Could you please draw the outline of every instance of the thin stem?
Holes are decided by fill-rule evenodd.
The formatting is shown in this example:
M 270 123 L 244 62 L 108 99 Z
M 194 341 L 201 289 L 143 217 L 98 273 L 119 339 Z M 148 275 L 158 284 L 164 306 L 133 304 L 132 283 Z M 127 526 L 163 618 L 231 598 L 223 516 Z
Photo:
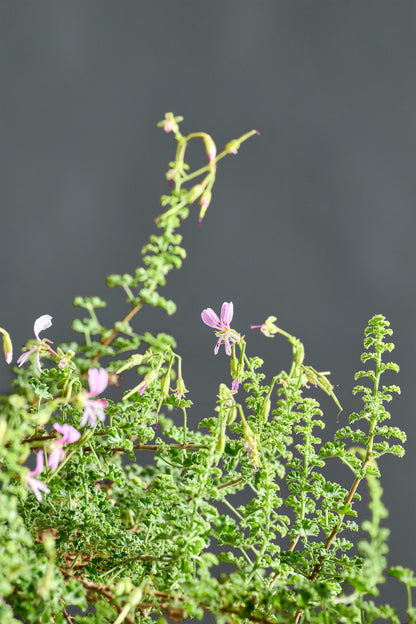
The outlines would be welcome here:
M 136 305 L 132 307 L 130 311 L 122 318 L 121 323 L 127 323 L 138 313 L 145 303 L 142 299 Z M 112 332 L 108 338 L 101 343 L 105 346 L 109 346 L 118 334 L 119 330 L 115 328 L 112 331 Z M 149 288 L 149 294 L 152 294 L 155 289 L 157 285 L 157 279 L 154 279 Z M 101 357 L 99 355 L 94 357 L 92 361 L 95 362 Z
M 185 408 L 183 407 L 182 409 L 184 417 L 183 426 L 183 445 L 186 445 L 187 429 L 187 413 Z

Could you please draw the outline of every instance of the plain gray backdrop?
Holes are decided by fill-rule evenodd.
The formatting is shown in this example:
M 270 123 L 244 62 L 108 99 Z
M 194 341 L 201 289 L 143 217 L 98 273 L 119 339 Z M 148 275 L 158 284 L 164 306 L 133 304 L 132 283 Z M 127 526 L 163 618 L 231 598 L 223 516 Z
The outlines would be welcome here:
M 391 406 L 393 424 L 405 429 L 409 437 L 404 460 L 386 456 L 381 463 L 391 530 L 389 563 L 415 567 L 415 417 L 411 395 L 415 385 L 415 270 L 416 5 L 414 1 L 355 0 L 183 1 L 5 1 L 0 7 L 1 134 L 0 147 L 1 241 L 1 325 L 11 331 L 17 356 L 21 345 L 33 335 L 33 321 L 42 314 L 52 314 L 53 326 L 46 335 L 56 343 L 71 338 L 72 300 L 75 295 L 106 295 L 105 278 L 108 273 L 132 271 L 138 264 L 140 248 L 155 229 L 153 222 L 160 209 L 159 196 L 168 190 L 164 176 L 174 152 L 174 140 L 155 126 L 167 110 L 184 116 L 183 131 L 204 130 L 211 133 L 220 150 L 227 141 L 255 127 L 262 133 L 242 146 L 238 154 L 220 162 L 212 203 L 201 228 L 197 228 L 197 206 L 182 230 L 189 256 L 182 271 L 173 273 L 163 293 L 178 302 L 178 312 L 171 318 L 160 312 L 145 312 L 134 321 L 134 327 L 172 333 L 177 339 L 196 419 L 212 414 L 218 382 L 229 381 L 229 362 L 223 352 L 214 357 L 214 335 L 199 319 L 203 307 L 219 310 L 223 301 L 234 301 L 234 328 L 246 335 L 249 353 L 265 357 L 268 376 L 289 366 L 290 349 L 282 337 L 270 341 L 248 327 L 274 313 L 282 327 L 305 341 L 306 363 L 330 372 L 344 410 L 339 419 L 346 424 L 348 413 L 361 409 L 360 401 L 352 396 L 353 374 L 360 366 L 363 332 L 368 318 L 380 312 L 390 319 L 397 347 L 392 356 L 401 366 L 400 376 L 390 375 L 385 383 L 400 383 L 403 393 Z M 110 292 L 111 307 L 101 317 L 108 322 L 125 313 L 123 293 Z M 404 605 L 404 591 L 392 580 L 383 591 L 383 599 Z M 333 434 L 338 409 L 323 396 L 328 437 Z M 7 391 L 11 377 L 5 364 L 0 367 L 0 390 Z

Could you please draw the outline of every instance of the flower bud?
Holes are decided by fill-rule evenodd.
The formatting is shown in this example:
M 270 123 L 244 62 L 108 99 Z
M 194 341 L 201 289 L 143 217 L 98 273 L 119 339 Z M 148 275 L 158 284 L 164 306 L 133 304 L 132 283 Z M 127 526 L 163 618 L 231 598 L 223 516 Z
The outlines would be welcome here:
M 236 406 L 234 406 L 230 408 L 227 415 L 227 424 L 230 425 L 235 421 L 237 414 L 237 410 Z
M 13 348 L 10 336 L 8 332 L 2 328 L 0 328 L 0 331 L 3 335 L 3 350 L 5 359 L 8 365 L 12 362 L 13 354 Z
M 188 191 L 187 198 L 187 202 L 190 204 L 194 203 L 203 192 L 204 188 L 201 184 L 196 184 Z
M 240 142 L 236 140 L 233 140 L 226 144 L 225 149 L 228 153 L 237 154 L 238 150 L 240 147 Z
M 298 366 L 302 365 L 304 360 L 304 347 L 302 343 L 298 340 L 295 340 L 297 341 L 293 343 L 294 350 L 293 348 L 294 353 L 293 354 L 295 364 Z
M 129 358 L 121 367 L 117 369 L 116 373 L 117 375 L 126 370 L 129 369 L 133 368 L 134 366 L 138 366 L 142 363 L 145 358 L 145 356 L 141 354 L 135 354 Z
M 243 433 L 246 445 L 251 448 L 254 446 L 255 442 L 255 435 L 245 419 L 243 421 Z
M 226 406 L 230 406 L 234 404 L 234 400 L 232 392 L 230 390 L 225 384 L 221 383 L 219 389 L 219 396 L 218 394 L 221 403 L 225 402 Z
M 202 222 L 202 221 L 209 206 L 211 201 L 212 194 L 210 189 L 205 189 L 200 199 L 200 204 L 201 208 L 200 210 L 198 222 L 199 226 L 201 226 Z
M 203 138 L 206 151 L 208 157 L 211 162 L 215 160 L 216 156 L 216 147 L 214 142 L 210 136 L 204 133 L 204 134 Z
M 266 398 L 263 403 L 260 416 L 261 417 L 261 421 L 266 422 L 270 413 L 271 407 L 271 403 L 270 399 Z
M 206 210 L 209 206 L 211 201 L 212 195 L 211 191 L 207 188 L 203 193 L 201 197 L 200 202 L 201 207 L 205 209 Z
M 170 384 L 170 372 L 168 371 L 161 381 L 161 394 L 162 398 L 165 398 L 169 396 Z

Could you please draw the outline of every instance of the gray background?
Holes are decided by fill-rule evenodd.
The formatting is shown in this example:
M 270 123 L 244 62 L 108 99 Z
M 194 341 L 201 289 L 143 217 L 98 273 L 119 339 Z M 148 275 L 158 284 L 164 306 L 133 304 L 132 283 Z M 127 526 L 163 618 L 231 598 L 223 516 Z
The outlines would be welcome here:
M 361 405 L 351 394 L 353 372 L 359 368 L 364 325 L 373 314 L 382 313 L 391 320 L 397 347 L 393 357 L 401 364 L 400 378 L 391 375 L 388 383 L 400 383 L 404 394 L 392 405 L 393 423 L 409 432 L 405 459 L 383 458 L 385 501 L 390 510 L 390 563 L 411 566 L 416 564 L 414 483 L 415 463 L 415 415 L 411 405 L 416 340 L 414 274 L 416 103 L 416 3 L 408 2 L 325 0 L 175 2 L 155 0 L 151 2 L 58 1 L 6 2 L 0 5 L 1 132 L 0 147 L 1 241 L 1 325 L 11 331 L 16 351 L 32 334 L 34 318 L 46 313 L 53 315 L 53 326 L 46 335 L 56 343 L 71 338 L 72 299 L 76 294 L 108 296 L 104 283 L 107 273 L 130 271 L 138 264 L 139 250 L 154 228 L 153 221 L 159 210 L 158 197 L 167 190 L 164 176 L 175 142 L 155 126 L 167 110 L 184 116 L 183 131 L 207 130 L 219 146 L 253 127 L 262 132 L 219 165 L 213 200 L 201 229 L 197 227 L 197 208 L 183 229 L 189 256 L 183 270 L 172 275 L 164 294 L 178 301 L 178 313 L 172 317 L 145 311 L 134 327 L 168 331 L 177 337 L 190 396 L 201 408 L 194 408 L 195 419 L 212 413 L 218 382 L 230 380 L 225 353 L 213 356 L 214 335 L 200 320 L 200 310 L 233 300 L 235 308 L 234 328 L 246 334 L 249 352 L 266 358 L 268 375 L 289 365 L 290 348 L 282 338 L 270 341 L 247 328 L 274 313 L 280 325 L 304 340 L 308 362 L 320 370 L 330 370 L 344 409 L 340 422 Z M 123 293 L 110 292 L 111 309 L 102 314 L 107 322 L 124 312 Z M 383 599 L 404 603 L 404 593 L 393 580 L 383 591 Z M 334 430 L 337 408 L 324 399 L 328 436 Z M 5 365 L 0 366 L 0 387 L 6 392 L 10 377 Z

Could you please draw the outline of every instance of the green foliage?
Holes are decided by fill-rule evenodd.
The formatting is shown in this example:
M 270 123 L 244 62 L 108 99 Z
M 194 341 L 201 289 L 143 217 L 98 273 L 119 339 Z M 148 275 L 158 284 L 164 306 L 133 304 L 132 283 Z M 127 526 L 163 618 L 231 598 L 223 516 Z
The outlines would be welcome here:
M 80 315 L 71 325 L 79 340 L 53 347 L 47 339 L 32 341 L 27 365 L 14 368 L 13 393 L 0 398 L 0 621 L 4 623 L 76 622 L 94 624 L 164 621 L 163 615 L 177 621 L 213 613 L 218 622 L 310 623 L 371 622 L 381 619 L 399 622 L 394 609 L 374 602 L 386 577 L 387 530 L 382 524 L 387 514 L 381 499 L 379 459 L 388 452 L 402 457 L 405 433 L 386 423 L 391 417 L 386 407 L 399 387 L 381 384 L 385 376 L 399 368 L 384 358 L 393 348 L 389 324 L 380 314 L 371 318 L 365 333 L 363 363 L 370 367 L 357 373 L 354 393 L 362 395 L 363 409 L 349 416 L 349 423 L 339 427 L 332 440 L 324 439 L 326 420 L 317 400 L 307 394 L 311 384 L 328 394 L 341 409 L 328 375 L 305 363 L 306 355 L 301 341 L 276 325 L 272 316 L 259 328 L 266 337 L 284 336 L 293 347 L 290 366 L 267 380 L 260 358 L 247 355 L 244 337 L 223 321 L 216 338 L 231 341 L 230 378 L 219 385 L 216 408 L 211 414 L 200 414 L 192 407 L 192 428 L 188 423 L 189 401 L 174 338 L 165 333 L 136 332 L 132 321 L 144 306 L 161 307 L 171 315 L 176 305 L 159 294 L 171 269 L 180 268 L 186 256 L 177 230 L 194 202 L 199 202 L 201 222 L 209 205 L 219 159 L 236 151 L 255 130 L 229 143 L 218 156 L 212 138 L 202 131 L 183 136 L 179 129 L 180 118 L 169 113 L 159 125 L 176 137 L 177 149 L 166 176 L 172 191 L 160 199 L 165 211 L 155 220 L 160 234 L 151 236 L 142 250 L 142 266 L 129 273 L 109 275 L 107 286 L 124 290 L 127 300 L 126 316 L 107 327 L 101 324 L 99 310 L 107 304 L 98 297 L 76 297 L 73 302 Z M 371 516 L 360 523 L 367 536 L 353 549 L 352 535 L 360 529 L 355 505 L 365 481 L 369 487 Z M 193 173 L 183 159 L 192 139 L 203 140 L 208 163 Z M 396 567 L 387 572 L 405 585 L 409 621 L 416 621 L 410 592 L 416 581 L 412 571 Z M 328 469 L 337 459 L 350 469 L 350 481 L 339 483 L 328 478 Z M 107 384 L 113 386 L 112 400 L 101 398 Z M 69 607 L 77 607 L 82 612 L 71 616 Z

